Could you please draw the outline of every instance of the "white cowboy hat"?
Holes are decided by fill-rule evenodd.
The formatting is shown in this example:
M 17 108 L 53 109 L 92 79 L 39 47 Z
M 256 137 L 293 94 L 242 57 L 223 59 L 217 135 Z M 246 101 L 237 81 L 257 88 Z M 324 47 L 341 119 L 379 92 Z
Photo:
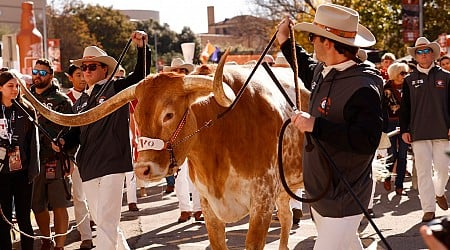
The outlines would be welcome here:
M 416 56 L 416 50 L 420 48 L 424 48 L 428 47 L 432 49 L 434 57 L 434 60 L 438 59 L 440 56 L 440 45 L 436 42 L 430 42 L 427 38 L 423 37 L 419 37 L 416 41 L 414 47 L 407 47 L 408 54 L 411 55 L 414 59 Z
M 237 65 L 239 64 L 235 61 L 229 61 L 224 63 L 226 64 L 224 65 Z
M 107 53 L 98 47 L 96 46 L 89 46 L 84 49 L 83 58 L 75 60 L 71 60 L 71 62 L 75 65 L 79 67 L 81 66 L 83 62 L 90 61 L 99 62 L 107 65 L 108 67 L 108 75 L 112 73 L 113 70 L 117 64 L 117 61 L 112 57 L 107 55 Z
M 244 65 L 256 65 L 257 64 L 257 60 L 250 60 L 246 62 L 245 61 Z
M 274 59 L 272 55 L 267 54 L 264 56 L 264 60 L 269 63 L 274 63 L 275 60 Z
M 169 72 L 175 69 L 186 69 L 188 72 L 188 74 L 192 72 L 194 69 L 194 65 L 189 63 L 185 63 L 181 58 L 174 58 L 171 63 L 171 66 L 164 66 L 163 69 L 164 72 Z
M 368 47 L 374 45 L 376 42 L 374 35 L 365 27 L 359 23 L 359 15 L 357 11 L 343 6 L 332 4 L 323 4 L 318 6 L 313 23 L 303 22 L 295 25 L 294 29 L 298 31 L 303 31 L 313 33 L 319 36 L 322 36 L 341 43 L 355 47 Z

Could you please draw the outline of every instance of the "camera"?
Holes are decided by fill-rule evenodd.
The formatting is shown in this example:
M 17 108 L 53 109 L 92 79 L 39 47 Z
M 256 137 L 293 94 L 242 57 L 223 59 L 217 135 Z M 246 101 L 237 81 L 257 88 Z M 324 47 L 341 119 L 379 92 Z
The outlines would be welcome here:
M 432 231 L 434 236 L 448 248 L 446 249 L 450 249 L 450 222 L 447 217 L 443 217 L 443 218 L 434 219 L 427 224 Z

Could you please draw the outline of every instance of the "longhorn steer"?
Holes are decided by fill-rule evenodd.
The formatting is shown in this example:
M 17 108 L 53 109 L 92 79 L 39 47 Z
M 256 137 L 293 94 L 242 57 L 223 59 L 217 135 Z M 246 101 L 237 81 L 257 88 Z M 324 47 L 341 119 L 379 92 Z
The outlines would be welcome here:
M 48 119 L 64 125 L 77 126 L 95 121 L 107 115 L 119 106 L 134 98 L 138 99 L 135 116 L 142 137 L 140 143 L 165 142 L 165 147 L 151 150 L 141 149 L 135 168 L 136 175 L 141 179 L 157 181 L 173 172 L 188 157 L 190 161 L 190 176 L 201 195 L 201 201 L 211 246 L 212 249 L 227 249 L 225 241 L 225 225 L 239 220 L 250 214 L 248 231 L 246 239 L 246 249 L 263 249 L 274 207 L 276 202 L 281 226 L 280 249 L 287 249 L 289 232 L 292 225 L 292 215 L 289 205 L 289 197 L 282 187 L 277 166 L 277 144 L 282 123 L 291 116 L 292 112 L 286 101 L 267 74 L 262 68 L 257 70 L 235 107 L 217 120 L 217 115 L 225 111 L 235 97 L 229 88 L 236 94 L 250 73 L 252 68 L 232 65 L 224 66 L 224 60 L 220 61 L 214 77 L 189 75 L 185 76 L 169 73 L 151 75 L 133 87 L 117 95 L 96 108 L 84 113 L 67 117 L 36 107 Z M 303 186 L 301 161 L 302 154 L 303 135 L 296 129 L 289 126 L 285 135 L 283 156 L 285 174 L 288 184 L 294 190 Z M 272 68 L 275 74 L 292 98 L 295 95 L 292 70 L 284 68 Z M 306 108 L 310 93 L 302 87 L 302 107 Z M 40 105 L 33 100 L 34 106 Z

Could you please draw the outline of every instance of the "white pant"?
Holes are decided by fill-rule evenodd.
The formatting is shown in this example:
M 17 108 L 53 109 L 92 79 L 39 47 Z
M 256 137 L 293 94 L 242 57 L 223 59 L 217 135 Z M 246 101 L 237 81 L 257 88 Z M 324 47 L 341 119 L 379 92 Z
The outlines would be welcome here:
M 368 209 L 373 209 L 374 201 L 374 195 L 375 193 L 377 180 L 376 180 L 374 171 L 376 170 L 372 167 L 372 187 L 371 196 L 369 202 Z
M 449 157 L 445 154 L 449 149 L 449 144 L 448 140 L 421 140 L 412 142 L 412 146 L 414 154 L 416 171 L 417 171 L 418 185 L 421 205 L 423 212 L 435 212 L 436 208 L 436 201 L 435 196 L 441 196 L 445 194 L 445 189 L 448 179 L 448 173 Z M 434 177 L 433 174 L 433 167 L 434 169 Z
M 295 208 L 298 209 L 302 209 L 302 203 L 293 198 L 290 198 L 290 203 L 289 201 L 291 209 Z M 302 189 L 297 189 L 295 193 L 296 196 L 301 197 L 302 197 Z
M 96 249 L 101 250 L 114 250 L 130 249 L 122 232 L 119 227 L 121 215 L 122 192 L 125 174 L 123 173 L 108 175 L 83 182 L 83 188 L 85 191 L 86 196 L 91 215 L 97 225 L 97 236 L 95 241 Z
M 363 248 L 362 244 L 359 238 L 357 230 L 359 226 L 361 220 L 364 214 L 362 214 L 340 218 L 323 217 L 315 210 L 311 208 L 312 213 L 318 234 L 314 247 L 314 250 L 362 250 Z
M 126 195 L 128 204 L 133 203 L 137 203 L 136 188 L 136 176 L 134 175 L 134 171 L 130 171 L 130 172 L 125 173 L 126 177 L 126 185 L 127 193 Z
M 189 171 L 187 158 L 184 163 L 180 166 L 180 170 L 176 178 L 175 187 L 175 192 L 177 197 L 179 201 L 179 207 L 180 211 L 191 211 L 195 212 L 197 211 L 201 211 L 200 199 L 199 194 L 192 182 L 189 176 Z M 192 193 L 192 207 L 190 201 L 190 197 L 189 193 Z
M 77 228 L 81 236 L 81 240 L 92 240 L 92 232 L 90 226 L 90 220 L 86 198 L 84 191 L 83 193 L 82 181 L 80 176 L 78 167 L 74 164 L 74 169 L 71 177 L 72 179 L 72 191 L 74 210 L 75 217 L 76 223 L 80 225 Z

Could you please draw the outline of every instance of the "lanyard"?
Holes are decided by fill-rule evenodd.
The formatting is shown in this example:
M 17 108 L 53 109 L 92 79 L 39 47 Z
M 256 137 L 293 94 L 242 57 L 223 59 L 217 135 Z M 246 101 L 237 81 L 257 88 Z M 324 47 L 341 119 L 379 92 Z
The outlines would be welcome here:
M 12 111 L 10 119 L 7 118 L 5 114 L 5 107 L 6 106 L 2 105 L 2 110 L 3 116 L 6 121 L 7 137 L 10 145 L 12 145 L 13 130 L 12 121 L 13 120 L 15 119 L 15 112 L 14 110 Z

